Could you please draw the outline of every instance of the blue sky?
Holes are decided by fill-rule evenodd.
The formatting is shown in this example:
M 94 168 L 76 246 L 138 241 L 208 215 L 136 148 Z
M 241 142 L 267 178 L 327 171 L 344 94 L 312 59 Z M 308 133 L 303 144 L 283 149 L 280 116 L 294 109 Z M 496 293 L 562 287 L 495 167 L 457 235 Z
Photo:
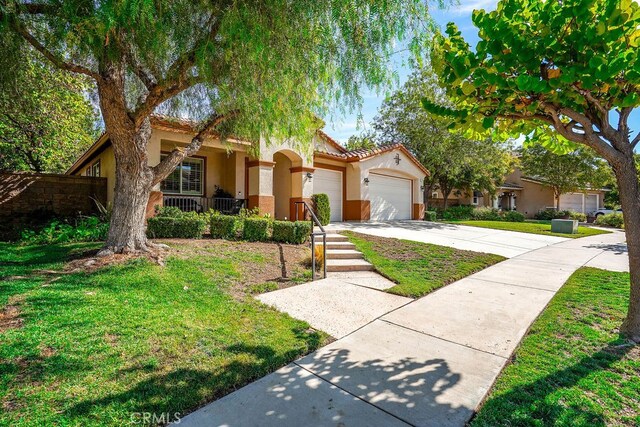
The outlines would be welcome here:
M 377 113 L 379 107 L 384 100 L 385 94 L 378 94 L 366 91 L 364 95 L 363 105 L 359 115 L 357 111 L 352 113 L 342 114 L 338 112 L 333 113 L 326 121 L 325 131 L 338 141 L 346 142 L 349 136 L 359 133 L 367 127 Z M 448 22 L 456 23 L 463 36 L 473 47 L 478 41 L 477 31 L 471 20 L 472 11 L 476 9 L 494 10 L 498 0 L 460 0 L 461 5 L 451 6 L 446 10 L 432 9 L 431 13 L 437 24 L 444 30 Z M 398 72 L 400 85 L 404 83 L 411 72 L 410 68 L 404 64 L 406 57 L 400 55 L 391 59 L 391 66 Z M 630 118 L 629 124 L 634 133 L 640 130 L 640 109 L 636 109 Z

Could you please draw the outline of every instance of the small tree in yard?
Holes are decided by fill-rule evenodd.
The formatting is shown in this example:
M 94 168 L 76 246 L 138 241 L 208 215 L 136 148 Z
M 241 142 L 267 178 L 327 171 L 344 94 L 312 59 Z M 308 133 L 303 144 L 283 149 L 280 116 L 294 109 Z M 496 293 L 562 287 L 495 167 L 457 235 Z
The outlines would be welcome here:
M 432 101 L 446 102 L 446 96 L 438 86 L 436 78 L 430 70 L 426 68 L 412 74 L 402 88 L 386 99 L 373 123 L 374 134 L 373 138 L 380 144 L 395 143 L 400 142 L 415 155 L 418 160 L 431 172 L 424 180 L 424 196 L 425 208 L 428 208 L 428 200 L 433 190 L 438 189 L 442 192 L 446 209 L 449 197 L 455 188 L 471 192 L 475 190 L 494 193 L 497 186 L 511 170 L 513 163 L 508 144 L 488 139 L 481 141 L 467 138 L 460 134 L 449 132 L 447 120 L 426 111 L 421 104 L 422 97 L 427 93 Z
M 556 208 L 560 210 L 560 195 L 569 192 L 576 192 L 588 188 L 599 188 L 605 185 L 610 175 L 608 165 L 593 154 L 592 150 L 585 147 L 580 147 L 568 154 L 558 154 L 546 148 L 540 144 L 527 144 L 521 151 L 521 165 L 523 173 L 541 180 L 553 189 Z
M 634 153 L 640 138 L 637 128 L 634 134 L 628 123 L 629 116 L 640 104 L 640 8 L 637 2 L 630 0 L 572 0 L 562 1 L 536 0 L 501 0 L 494 12 L 474 11 L 473 22 L 479 29 L 480 42 L 473 51 L 452 23 L 447 26 L 447 36 L 440 36 L 434 43 L 433 60 L 441 81 L 453 103 L 453 108 L 437 105 L 425 98 L 424 106 L 430 111 L 455 118 L 458 125 L 479 133 L 487 129 L 515 134 L 532 135 L 548 148 L 559 151 L 572 151 L 578 143 L 589 147 L 612 166 L 617 182 L 624 212 L 631 278 L 630 302 L 627 316 L 620 329 L 631 339 L 640 343 L 640 190 Z
M 412 50 L 418 54 L 422 30 L 428 20 L 427 4 L 419 0 L 317 1 L 191 0 L 155 1 L 99 0 L 48 0 L 32 1 L 0 0 L 0 30 L 18 34 L 55 66 L 63 70 L 88 76 L 95 82 L 105 128 L 112 144 L 116 161 L 115 196 L 109 234 L 102 254 L 125 251 L 148 250 L 144 216 L 151 189 L 169 175 L 184 157 L 196 153 L 206 137 L 214 132 L 224 136 L 230 133 L 252 140 L 295 137 L 310 143 L 316 114 L 323 114 L 331 102 L 343 101 L 348 108 L 360 101 L 360 86 L 377 88 L 392 81 L 392 74 L 384 60 L 392 53 L 395 39 L 413 36 Z M 159 110 L 188 111 L 199 123 L 196 135 L 186 147 L 175 149 L 156 166 L 149 166 L 147 148 L 151 132 L 150 116 Z
M 321 193 L 312 195 L 313 209 L 316 216 L 322 225 L 325 225 L 329 224 L 331 216 L 330 203 L 328 195 L 323 193 Z
M 0 58 L 0 170 L 18 171 L 25 170 L 36 172 L 64 172 L 73 162 L 93 141 L 96 136 L 97 117 L 91 104 L 84 94 L 90 87 L 89 79 L 82 76 L 72 75 L 54 67 L 20 39 L 11 34 L 3 33 L 0 37 L 0 50 L 3 54 Z

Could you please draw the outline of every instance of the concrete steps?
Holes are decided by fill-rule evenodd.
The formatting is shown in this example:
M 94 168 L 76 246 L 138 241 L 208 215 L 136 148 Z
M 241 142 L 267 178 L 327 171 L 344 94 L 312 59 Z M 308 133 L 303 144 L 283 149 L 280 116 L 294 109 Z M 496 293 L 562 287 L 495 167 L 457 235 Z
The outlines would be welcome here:
M 349 249 L 331 249 L 327 248 L 327 259 L 363 259 L 363 254 L 357 250 Z
M 342 272 L 365 271 L 370 271 L 374 270 L 373 265 L 362 259 L 326 259 L 327 267 L 327 272 Z
M 326 237 L 326 241 L 329 242 L 348 242 L 348 238 L 345 236 L 339 234 L 333 233 L 327 233 Z
M 349 242 L 341 242 L 343 241 L 335 242 L 329 242 L 328 240 L 327 245 L 327 250 L 355 250 L 355 245 Z M 322 245 L 322 242 L 320 238 L 319 241 L 316 241 L 316 245 Z
M 326 260 L 327 272 L 343 272 L 366 271 L 370 271 L 374 270 L 373 265 L 363 259 L 363 254 L 355 249 L 355 245 L 349 242 L 347 237 L 339 234 L 326 234 Z M 322 245 L 322 241 L 315 243 L 318 245 Z

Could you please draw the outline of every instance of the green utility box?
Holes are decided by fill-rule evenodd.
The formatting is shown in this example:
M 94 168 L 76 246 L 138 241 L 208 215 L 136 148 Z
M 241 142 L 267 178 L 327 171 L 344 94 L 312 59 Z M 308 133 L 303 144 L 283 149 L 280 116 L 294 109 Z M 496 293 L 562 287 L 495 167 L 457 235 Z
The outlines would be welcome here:
M 578 221 L 569 219 L 553 219 L 551 222 L 551 231 L 555 233 L 572 234 L 576 234 L 578 231 Z

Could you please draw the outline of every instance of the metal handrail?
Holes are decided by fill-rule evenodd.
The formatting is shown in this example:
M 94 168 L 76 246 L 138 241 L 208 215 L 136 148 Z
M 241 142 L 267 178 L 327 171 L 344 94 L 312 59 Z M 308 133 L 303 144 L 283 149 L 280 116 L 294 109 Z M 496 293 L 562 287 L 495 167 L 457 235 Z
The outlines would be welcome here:
M 312 209 L 306 201 L 294 201 L 295 209 L 295 219 L 298 220 L 298 205 L 302 204 L 304 209 L 303 210 L 306 219 L 306 213 L 308 212 L 312 218 L 311 223 L 311 234 L 310 232 L 312 255 L 312 280 L 316 280 L 316 269 L 315 246 L 315 236 L 322 236 L 323 254 L 323 278 L 326 278 L 327 274 L 326 243 L 326 232 L 320 221 L 318 219 Z M 318 226 L 321 232 L 314 232 L 314 225 Z

